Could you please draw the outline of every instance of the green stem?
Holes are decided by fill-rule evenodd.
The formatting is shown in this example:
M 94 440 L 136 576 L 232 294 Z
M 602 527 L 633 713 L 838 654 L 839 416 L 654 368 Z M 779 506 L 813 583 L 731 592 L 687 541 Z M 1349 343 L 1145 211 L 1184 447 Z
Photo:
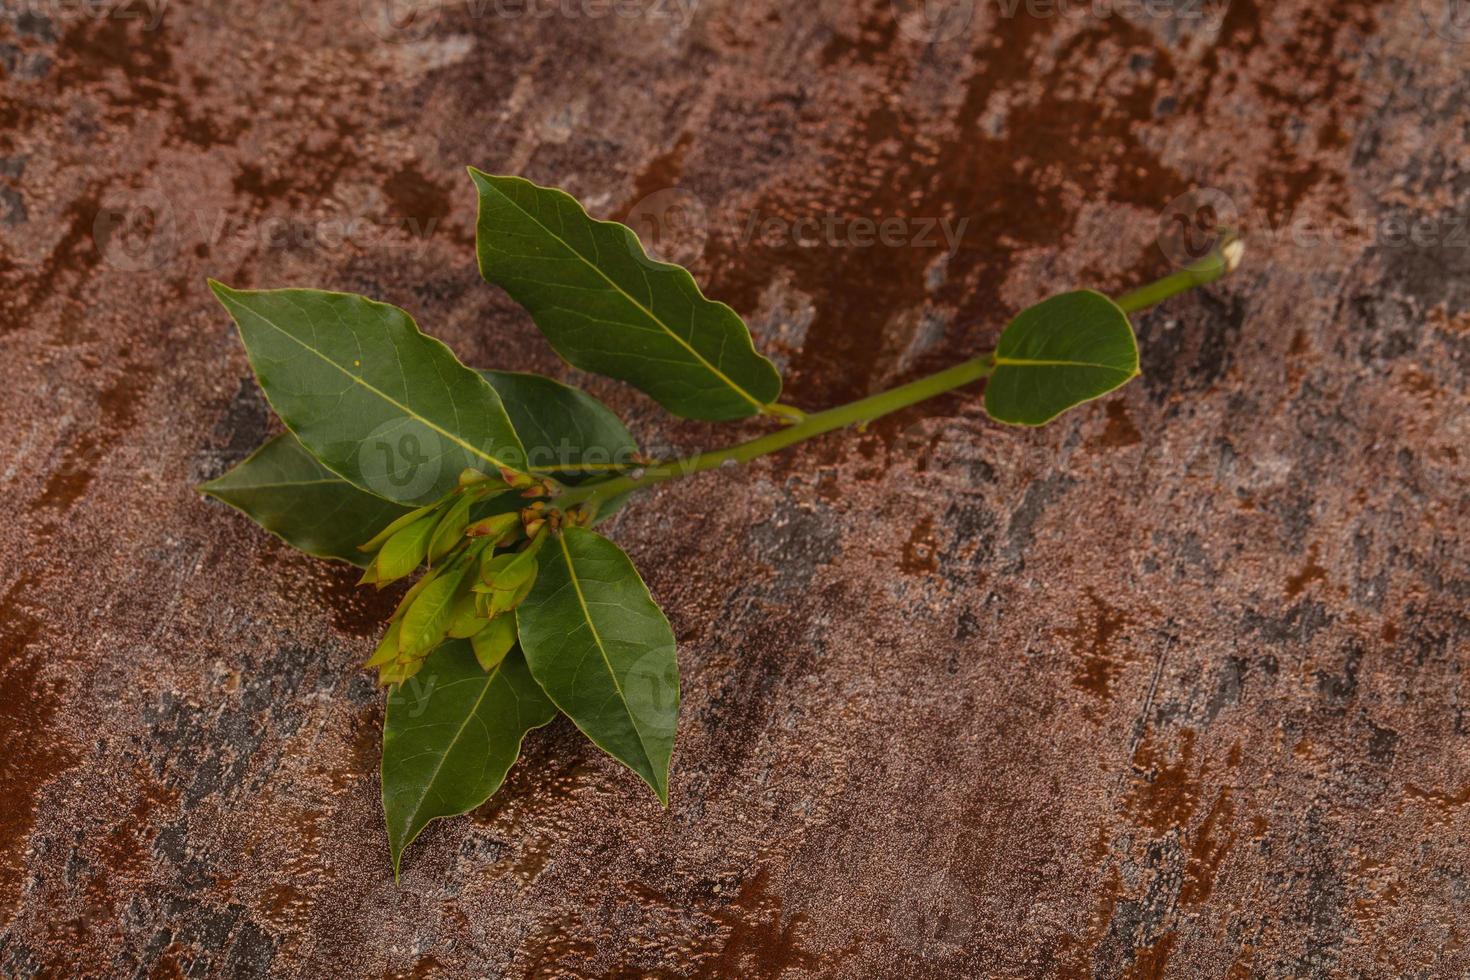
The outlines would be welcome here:
M 747 442 L 665 463 L 648 466 L 635 476 L 631 474 L 570 489 L 555 500 L 558 506 L 567 507 L 594 498 L 604 500 L 625 492 L 705 471 L 727 464 L 741 464 L 827 432 L 855 424 L 866 423 L 903 408 L 987 377 L 995 369 L 988 354 L 959 364 L 932 375 L 866 398 L 817 413 L 805 415 L 802 420 L 787 427 Z
M 555 504 L 565 509 L 589 501 L 594 506 L 620 494 L 723 466 L 742 464 L 822 434 L 854 424 L 865 424 L 901 409 L 988 377 L 995 370 L 993 351 L 933 374 L 864 399 L 808 415 L 786 405 L 767 406 L 766 414 L 778 415 L 792 423 L 785 428 L 740 444 L 648 466 L 639 471 L 571 488 L 556 497 Z M 1211 255 L 1175 273 L 1118 298 L 1117 303 L 1126 313 L 1138 312 L 1182 292 L 1214 281 L 1238 266 L 1241 255 L 1240 242 L 1228 235 Z
M 1142 311 L 1178 294 L 1213 282 L 1236 268 L 1244 255 L 1243 243 L 1231 233 L 1225 233 L 1214 249 L 1203 258 L 1170 275 L 1117 298 L 1116 303 L 1128 314 Z

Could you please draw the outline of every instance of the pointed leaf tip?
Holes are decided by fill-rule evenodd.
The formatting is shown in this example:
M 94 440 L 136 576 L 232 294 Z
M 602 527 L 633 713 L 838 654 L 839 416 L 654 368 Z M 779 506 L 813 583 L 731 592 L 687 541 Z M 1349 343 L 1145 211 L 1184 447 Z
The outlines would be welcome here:
M 525 454 L 494 388 L 475 372 L 464 366 L 444 344 L 423 333 L 405 310 L 356 295 L 308 289 L 232 290 L 212 285 L 236 323 L 256 375 L 272 407 L 298 439 L 330 469 L 367 491 L 402 503 L 419 504 L 438 499 L 454 487 L 458 474 L 467 467 L 522 466 Z
M 540 570 L 530 594 L 516 612 L 520 641 L 532 674 L 553 702 L 597 745 L 637 773 L 667 807 L 667 781 L 679 710 L 679 683 L 675 641 L 672 630 L 627 556 L 613 542 L 590 530 L 572 527 L 551 538 L 540 553 Z
M 549 722 L 557 712 L 530 675 L 519 652 L 513 648 L 492 672 L 482 670 L 468 641 L 450 641 L 432 653 L 415 679 L 390 693 L 384 727 L 382 774 L 382 798 L 396 882 L 404 851 L 432 819 L 465 813 L 484 802 L 499 788 L 518 755 L 526 732 Z
M 594 220 L 570 194 L 520 178 L 490 175 L 470 170 L 479 195 L 477 258 L 482 277 L 503 288 L 528 310 L 555 350 L 574 366 L 628 382 L 653 397 L 674 414 L 694 419 L 723 420 L 753 416 L 778 398 L 782 380 L 774 365 L 755 350 L 748 328 L 731 307 L 707 298 L 685 268 L 650 258 L 632 229 L 617 222 Z
M 236 509 L 292 546 L 315 556 L 346 561 L 361 566 L 371 560 L 356 548 L 357 541 L 405 512 L 404 506 L 365 492 L 323 466 L 290 432 L 275 437 L 234 468 L 197 488 L 201 492 Z

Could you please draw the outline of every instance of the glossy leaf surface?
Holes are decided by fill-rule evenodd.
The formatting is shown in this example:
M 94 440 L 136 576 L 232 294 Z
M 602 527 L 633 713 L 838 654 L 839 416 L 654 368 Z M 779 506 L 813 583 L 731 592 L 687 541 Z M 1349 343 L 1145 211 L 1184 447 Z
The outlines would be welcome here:
M 364 567 L 373 559 L 356 547 L 408 510 L 405 506 L 362 490 L 326 468 L 288 432 L 271 439 L 248 458 L 217 479 L 201 485 L 200 490 L 245 513 L 258 524 L 300 550 L 319 557 L 338 559 Z
M 532 679 L 519 652 L 513 649 L 490 673 L 482 669 L 468 641 L 449 641 L 431 654 L 421 671 L 410 681 L 390 694 L 385 722 L 382 767 L 382 793 L 395 875 L 404 849 L 432 819 L 464 813 L 483 803 L 500 785 L 517 756 L 525 734 L 555 717 L 555 708 Z
M 525 449 L 529 472 L 550 475 L 563 482 L 576 483 L 586 478 L 599 477 L 628 469 L 638 451 L 637 444 L 620 419 L 598 399 L 580 390 L 536 374 L 500 371 L 480 372 L 497 391 Z
M 325 466 L 365 490 L 402 503 L 420 504 L 435 500 L 457 485 L 459 474 L 466 468 L 522 467 L 524 453 L 494 387 L 460 362 L 444 344 L 421 333 L 409 315 L 399 308 L 354 295 L 304 289 L 242 291 L 211 282 L 211 288 L 236 321 L 254 372 L 273 408 L 297 437 Z
M 624 380 L 652 396 L 672 413 L 688 418 L 718 420 L 753 416 L 779 396 L 782 380 L 773 364 L 755 351 L 747 326 L 729 306 L 707 299 L 685 269 L 649 258 L 633 231 L 620 223 L 591 219 L 576 200 L 560 190 L 542 187 L 518 177 L 494 176 L 470 169 L 479 194 L 477 250 L 481 274 L 525 306 L 557 352 L 576 367 Z
M 1089 289 L 1057 295 L 1020 313 L 1003 332 L 996 350 L 994 371 L 985 390 L 985 409 L 990 416 L 1001 422 L 1030 426 L 1042 425 L 1074 406 L 1099 397 L 1123 385 L 1138 374 L 1138 349 L 1127 315 L 1109 298 Z
M 571 526 L 548 541 L 538 554 L 540 570 L 532 590 L 517 612 L 519 636 L 531 672 L 554 703 L 601 748 L 630 767 L 652 787 L 661 801 L 668 803 L 667 777 L 680 700 L 674 633 L 627 556 L 614 543 L 591 530 Z

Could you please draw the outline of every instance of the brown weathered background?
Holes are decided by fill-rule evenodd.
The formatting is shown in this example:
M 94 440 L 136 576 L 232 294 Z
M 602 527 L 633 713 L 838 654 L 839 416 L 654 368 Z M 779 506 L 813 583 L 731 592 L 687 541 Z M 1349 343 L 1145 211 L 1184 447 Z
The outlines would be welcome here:
M 1178 0 L 1173 8 L 978 0 L 930 33 L 908 0 L 702 0 L 610 15 L 593 0 L 547 18 L 456 0 L 383 39 L 379 0 L 205 2 L 90 10 L 57 0 L 21 0 L 0 14 L 0 491 L 0 972 L 8 975 L 777 977 L 1288 976 L 1461 977 L 1470 969 L 1470 727 L 1467 508 L 1470 443 L 1470 19 L 1451 3 Z M 244 456 L 272 427 L 230 324 L 203 281 L 352 289 L 404 306 L 472 363 L 568 375 L 518 308 L 475 275 L 468 163 L 567 187 L 601 216 L 637 215 L 647 195 L 671 188 L 697 277 L 741 312 L 788 373 L 788 401 L 820 407 L 964 357 L 993 339 L 1011 311 L 1066 287 L 1123 288 L 1171 269 L 1156 239 L 1192 188 L 1214 188 L 1250 233 L 1251 255 L 1236 277 L 1138 318 L 1144 379 L 1040 432 L 989 424 L 971 391 L 732 472 L 659 488 L 613 524 L 677 630 L 685 698 L 668 810 L 562 721 L 533 735 L 500 795 L 470 816 L 432 825 L 391 882 L 377 792 L 381 697 L 359 669 L 385 605 L 356 591 L 351 572 L 301 557 L 191 488 Z M 958 251 L 752 237 L 749 223 L 823 216 L 969 219 Z M 628 388 L 582 377 L 653 446 L 689 449 L 733 433 L 674 422 Z

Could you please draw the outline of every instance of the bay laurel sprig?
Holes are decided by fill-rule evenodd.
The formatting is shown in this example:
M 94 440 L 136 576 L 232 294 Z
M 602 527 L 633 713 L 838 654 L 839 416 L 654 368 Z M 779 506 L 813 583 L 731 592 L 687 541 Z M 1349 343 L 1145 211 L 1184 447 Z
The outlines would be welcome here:
M 646 783 L 666 806 L 679 706 L 679 673 L 673 632 L 626 553 L 596 528 L 634 496 L 662 483 L 746 462 L 984 381 L 984 410 L 1004 425 L 1039 426 L 1136 378 L 1140 361 L 1129 315 L 1220 278 L 1240 264 L 1242 245 L 1229 235 L 1203 260 L 1115 299 L 1088 289 L 1062 293 L 1016 314 L 994 348 L 933 374 L 844 405 L 810 412 L 780 401 L 782 379 L 732 308 L 707 298 L 686 269 L 650 258 L 629 227 L 594 219 L 563 191 L 470 169 L 479 204 L 475 247 L 482 276 L 520 302 L 554 349 L 573 366 L 629 383 L 679 417 L 718 421 L 763 417 L 780 426 L 752 439 L 668 461 L 647 458 L 614 412 L 584 391 L 530 373 L 470 369 L 400 309 L 361 296 L 310 289 L 243 290 L 211 282 L 211 290 L 234 319 L 255 377 L 286 429 L 229 472 L 200 488 L 308 554 L 358 565 L 362 584 L 388 590 L 410 580 L 365 664 L 389 691 L 383 741 L 382 798 L 395 877 L 405 848 L 431 820 L 467 812 L 498 790 L 527 733 L 561 715 Z

